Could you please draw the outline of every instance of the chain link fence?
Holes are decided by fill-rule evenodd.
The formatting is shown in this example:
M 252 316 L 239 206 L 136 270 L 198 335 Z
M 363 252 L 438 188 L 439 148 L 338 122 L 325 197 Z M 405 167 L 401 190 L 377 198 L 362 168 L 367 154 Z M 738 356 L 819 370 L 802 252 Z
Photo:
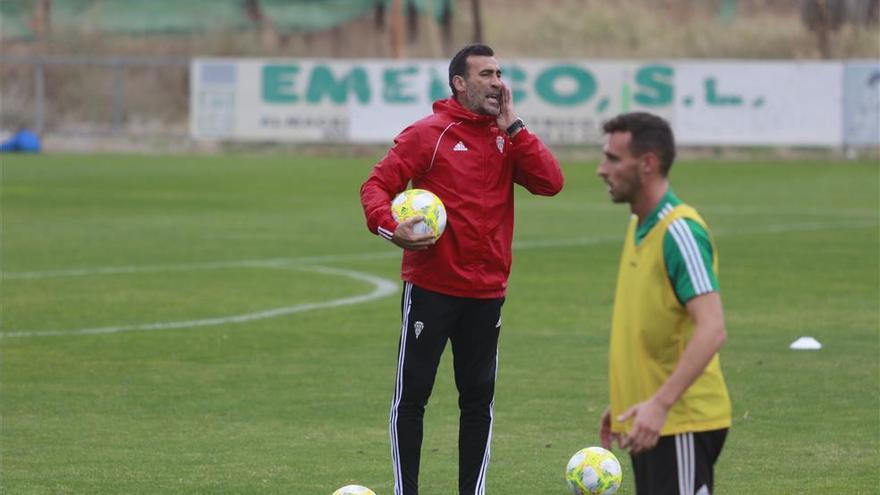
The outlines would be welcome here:
M 135 137 L 139 136 L 185 138 L 188 134 L 189 57 L 133 56 L 110 57 L 100 56 L 19 56 L 1 55 L 0 60 L 0 128 L 8 130 L 26 126 L 44 134 L 73 137 Z

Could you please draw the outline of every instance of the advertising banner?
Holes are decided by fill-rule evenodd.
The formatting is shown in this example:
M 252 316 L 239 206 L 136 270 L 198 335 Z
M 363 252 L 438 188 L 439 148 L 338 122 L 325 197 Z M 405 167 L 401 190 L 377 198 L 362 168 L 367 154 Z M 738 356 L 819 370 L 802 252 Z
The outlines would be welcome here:
M 865 63 L 849 63 L 845 65 L 844 88 L 844 142 L 846 146 L 860 147 L 880 145 L 880 62 L 867 62 Z
M 430 113 L 432 101 L 450 96 L 447 61 L 427 60 L 399 62 L 379 60 L 354 61 L 195 59 L 191 69 L 191 132 L 195 138 L 328 142 L 387 143 L 406 126 Z M 549 142 L 578 144 L 599 142 L 601 121 L 623 111 L 642 109 L 671 118 L 673 110 L 673 66 L 661 63 L 567 62 L 521 61 L 503 67 L 504 79 L 512 90 L 517 111 L 528 123 L 529 127 Z
M 502 60 L 503 79 L 513 92 L 516 110 L 530 129 L 550 144 L 601 144 L 601 123 L 620 112 L 643 110 L 658 114 L 670 121 L 681 145 L 783 145 L 840 146 L 844 141 L 844 125 L 852 143 L 876 142 L 877 88 L 870 63 L 847 68 L 841 63 L 808 62 L 694 61 L 656 61 Z M 404 127 L 430 113 L 432 101 L 450 96 L 447 60 L 406 60 L 231 59 L 207 58 L 193 60 L 191 68 L 191 134 L 198 139 L 388 144 Z M 851 96 L 844 98 L 844 81 Z
M 529 129 L 539 135 L 548 143 L 571 144 L 594 144 L 602 141 L 601 123 L 621 112 L 636 111 L 648 111 L 672 120 L 674 109 L 674 67 L 662 62 L 642 63 L 638 62 L 522 61 L 504 68 L 505 78 L 513 92 L 516 111 L 526 122 Z
M 842 125 L 841 90 L 843 70 L 840 63 L 726 62 L 683 62 L 676 65 L 675 85 L 677 93 L 674 126 L 680 143 L 691 145 L 804 145 L 837 146 L 842 142 Z

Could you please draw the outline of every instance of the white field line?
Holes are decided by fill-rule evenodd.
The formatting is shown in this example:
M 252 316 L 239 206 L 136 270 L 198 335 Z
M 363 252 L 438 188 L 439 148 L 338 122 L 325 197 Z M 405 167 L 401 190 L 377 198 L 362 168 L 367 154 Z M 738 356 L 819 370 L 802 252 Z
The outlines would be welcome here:
M 302 304 L 265 310 L 256 312 L 204 319 L 101 327 L 62 331 L 58 330 L 34 331 L 16 331 L 0 333 L 0 337 L 8 338 L 15 337 L 32 337 L 78 335 L 95 335 L 125 332 L 193 328 L 225 324 L 237 324 L 312 310 L 358 304 L 382 298 L 398 291 L 399 283 L 368 274 L 347 270 L 317 266 L 301 268 L 307 270 L 330 275 L 342 276 L 372 284 L 374 287 L 372 291 L 366 294 L 320 302 Z
M 206 270 L 233 268 L 305 269 L 327 274 L 344 276 L 374 284 L 374 290 L 367 294 L 328 301 L 277 308 L 246 314 L 195 320 L 114 326 L 73 330 L 17 331 L 0 332 L 0 337 L 27 337 L 69 335 L 89 335 L 136 331 L 190 328 L 233 323 L 240 323 L 318 309 L 363 303 L 384 297 L 397 292 L 399 283 L 357 271 L 337 269 L 313 265 L 319 263 L 395 258 L 401 256 L 397 248 L 388 251 L 352 254 L 195 263 L 87 268 L 63 270 L 2 273 L 2 280 L 16 280 L 63 277 Z M 868 228 L 877 226 L 877 221 L 823 222 L 805 222 L 763 226 L 739 230 L 712 230 L 715 237 L 727 237 L 756 234 Z M 562 239 L 549 239 L 514 242 L 513 249 L 518 250 L 538 249 L 552 247 L 573 247 L 621 242 L 620 236 L 586 237 Z
M 84 276 L 207 270 L 234 268 L 281 268 L 293 266 L 304 266 L 323 263 L 399 258 L 400 250 L 396 247 L 388 250 L 364 253 L 246 260 L 173 264 L 123 266 L 41 271 L 15 272 L 3 272 L 0 277 L 5 280 L 13 280 Z M 804 222 L 762 226 L 739 230 L 725 229 L 711 229 L 714 237 L 731 237 L 735 236 L 806 231 L 856 229 L 877 226 L 877 221 L 857 221 L 822 223 L 824 222 Z M 621 236 L 590 237 L 589 236 L 561 239 L 542 239 L 517 241 L 513 242 L 513 250 L 524 250 L 554 247 L 574 247 L 621 242 Z
M 189 271 L 237 268 L 285 268 L 293 266 L 305 266 L 323 262 L 353 261 L 395 257 L 400 255 L 399 250 L 382 253 L 377 252 L 351 255 L 338 255 L 286 258 L 280 258 L 211 262 L 125 266 L 44 271 L 18 272 L 2 273 L 2 279 L 9 280 L 106 275 L 145 273 L 155 273 L 177 271 Z
M 780 224 L 776 225 L 754 226 L 744 229 L 718 229 L 710 228 L 714 237 L 734 237 L 748 235 L 753 235 L 827 230 L 859 229 L 879 226 L 877 220 L 852 220 L 850 221 L 826 222 L 804 222 Z M 623 243 L 622 234 L 617 236 L 591 237 L 584 237 L 564 239 L 547 239 L 541 240 L 519 241 L 513 243 L 514 249 L 531 249 L 551 247 L 571 247 L 593 245 L 609 243 Z

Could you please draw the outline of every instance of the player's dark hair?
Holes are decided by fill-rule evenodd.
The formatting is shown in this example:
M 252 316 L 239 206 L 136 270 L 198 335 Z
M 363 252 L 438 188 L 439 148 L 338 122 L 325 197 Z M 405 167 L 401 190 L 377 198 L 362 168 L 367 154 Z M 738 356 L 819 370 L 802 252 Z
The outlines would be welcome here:
M 466 77 L 468 69 L 467 58 L 472 55 L 477 56 L 494 56 L 494 52 L 492 48 L 483 44 L 471 44 L 462 48 L 451 60 L 449 66 L 449 78 L 448 82 L 454 96 L 456 95 L 456 91 L 452 81 L 455 75 Z
M 629 151 L 634 155 L 642 155 L 648 152 L 654 152 L 660 160 L 660 169 L 663 176 L 667 176 L 676 156 L 674 135 L 667 121 L 660 117 L 646 112 L 632 112 L 619 115 L 603 123 L 603 131 L 607 134 L 618 132 L 628 132 L 632 135 L 629 147 Z

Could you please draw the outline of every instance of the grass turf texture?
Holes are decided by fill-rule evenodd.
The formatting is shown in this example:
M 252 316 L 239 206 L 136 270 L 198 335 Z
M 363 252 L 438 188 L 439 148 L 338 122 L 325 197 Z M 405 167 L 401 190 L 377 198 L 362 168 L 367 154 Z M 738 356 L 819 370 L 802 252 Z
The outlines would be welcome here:
M 387 421 L 395 371 L 399 316 L 399 292 L 365 303 L 289 313 L 278 317 L 173 329 L 78 335 L 77 331 L 226 317 L 362 295 L 374 289 L 367 281 L 312 270 L 317 265 L 397 281 L 399 250 L 365 231 L 357 191 L 377 156 L 350 159 L 258 157 L 102 156 L 2 157 L 2 333 L 0 352 L 0 492 L 22 494 L 208 493 L 327 494 L 348 483 L 365 484 L 381 495 L 392 493 Z M 734 425 L 716 472 L 719 494 L 873 493 L 880 484 L 880 381 L 878 377 L 878 166 L 871 163 L 734 163 L 680 162 L 671 171 L 676 192 L 702 212 L 717 238 L 729 340 L 721 355 L 734 406 Z M 489 493 L 564 494 L 564 466 L 575 450 L 598 443 L 596 425 L 606 401 L 607 338 L 618 256 L 627 217 L 626 206 L 611 204 L 590 163 L 566 163 L 566 189 L 556 198 L 535 198 L 518 191 L 516 248 L 502 335 Z M 427 411 L 421 482 L 423 493 L 453 493 L 457 484 L 457 418 L 456 395 L 447 351 Z M 801 335 L 813 335 L 826 346 L 819 352 L 791 352 L 786 346 Z M 623 493 L 634 493 L 627 455 L 616 451 L 624 467 Z M 49 330 L 62 335 L 13 337 L 8 332 Z

